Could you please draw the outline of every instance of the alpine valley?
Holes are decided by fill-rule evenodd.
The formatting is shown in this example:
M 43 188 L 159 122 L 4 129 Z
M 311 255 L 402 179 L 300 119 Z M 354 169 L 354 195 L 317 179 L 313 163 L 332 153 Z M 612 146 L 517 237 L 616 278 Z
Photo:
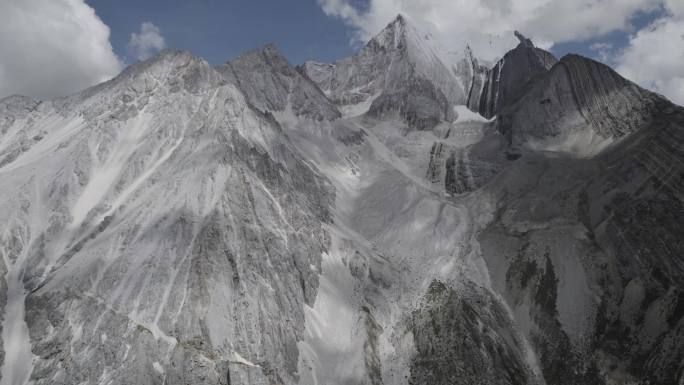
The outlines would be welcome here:
M 278 384 L 286 385 L 599 384 L 684 385 L 684 109 L 624 78 L 604 64 L 574 54 L 558 59 L 518 33 L 519 44 L 496 63 L 483 62 L 469 49 L 451 53 L 400 15 L 355 55 L 331 64 L 308 62 L 293 68 L 274 46 L 267 46 L 215 67 L 182 51 L 166 50 L 149 60 L 132 65 L 114 79 L 71 96 L 42 102 L 17 95 L 0 100 L 0 247 L 1 385 Z

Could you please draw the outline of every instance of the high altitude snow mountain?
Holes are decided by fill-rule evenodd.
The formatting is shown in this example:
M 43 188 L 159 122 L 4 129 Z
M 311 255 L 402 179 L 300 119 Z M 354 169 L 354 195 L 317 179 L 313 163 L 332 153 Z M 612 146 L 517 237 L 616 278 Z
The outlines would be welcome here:
M 518 33 L 520 44 L 490 67 L 472 52 L 450 53 L 400 15 L 354 56 L 332 64 L 308 63 L 293 68 L 274 46 L 253 50 L 216 68 L 184 52 L 168 51 L 130 67 L 114 79 L 67 98 L 40 102 L 17 96 L 0 100 L 0 312 L 2 316 L 0 384 L 375 384 L 682 384 L 684 369 L 684 109 L 628 81 L 603 64 L 573 54 L 558 60 Z

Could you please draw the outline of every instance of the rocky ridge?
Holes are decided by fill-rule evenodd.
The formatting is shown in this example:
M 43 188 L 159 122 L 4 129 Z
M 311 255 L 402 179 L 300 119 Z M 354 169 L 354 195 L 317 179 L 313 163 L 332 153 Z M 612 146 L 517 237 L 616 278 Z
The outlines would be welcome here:
M 159 384 L 275 384 L 366 383 L 375 384 L 679 384 L 684 378 L 684 273 L 680 219 L 684 181 L 684 109 L 627 81 L 605 65 L 572 54 L 557 61 L 518 33 L 520 44 L 489 69 L 468 49 L 458 57 L 443 54 L 433 40 L 401 15 L 354 56 L 331 64 L 307 63 L 295 69 L 270 45 L 215 67 L 182 51 L 165 51 L 155 58 L 131 66 L 116 78 L 70 97 L 42 102 L 14 96 L 0 101 L 0 207 L 6 220 L 0 223 L 2 347 L 20 347 L 3 356 L 2 383 Z

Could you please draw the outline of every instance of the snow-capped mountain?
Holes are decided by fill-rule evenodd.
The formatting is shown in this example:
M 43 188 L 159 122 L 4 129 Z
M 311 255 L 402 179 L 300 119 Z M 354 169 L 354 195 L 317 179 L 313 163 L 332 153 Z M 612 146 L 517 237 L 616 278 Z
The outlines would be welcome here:
M 295 68 L 270 44 L 216 67 L 181 51 L 167 51 L 130 67 L 114 79 L 70 97 L 42 102 L 16 96 L 0 100 L 0 302 L 2 349 L 1 384 L 558 384 L 680 384 L 684 379 L 684 233 L 680 218 L 684 210 L 684 109 L 631 83 L 603 64 L 573 54 L 558 60 L 518 33 L 520 44 L 491 67 L 477 59 L 477 52 L 450 53 L 400 15 L 354 56 L 331 64 L 307 63 Z
M 400 15 L 381 32 L 364 46 L 358 54 L 331 64 L 308 62 L 301 67 L 302 71 L 321 88 L 331 100 L 340 106 L 347 117 L 367 112 L 377 117 L 384 117 L 398 112 L 413 128 L 432 128 L 440 122 L 454 120 L 453 106 L 467 104 L 468 96 L 475 73 L 469 49 L 461 55 L 445 54 L 429 33 L 421 32 Z

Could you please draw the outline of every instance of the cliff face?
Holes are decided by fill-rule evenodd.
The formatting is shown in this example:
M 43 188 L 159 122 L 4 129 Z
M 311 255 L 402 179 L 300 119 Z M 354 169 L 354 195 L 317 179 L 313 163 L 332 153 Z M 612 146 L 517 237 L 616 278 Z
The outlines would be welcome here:
M 500 112 L 499 127 L 514 146 L 528 145 L 543 149 L 557 149 L 575 152 L 584 156 L 595 155 L 608 145 L 628 134 L 635 132 L 649 125 L 658 112 L 658 104 L 662 104 L 660 97 L 639 87 L 623 78 L 610 68 L 597 62 L 575 55 L 570 55 L 565 57 L 546 74 L 538 79 L 520 99 Z
M 474 110 L 479 112 L 483 116 L 487 118 L 493 117 L 506 106 L 518 100 L 532 81 L 549 71 L 558 60 L 550 53 L 535 47 L 531 41 L 516 31 L 516 35 L 520 41 L 517 47 L 510 51 L 490 69 L 485 73 L 485 80 L 479 93 L 473 94 L 473 101 L 478 100 L 478 104 L 473 104 Z

